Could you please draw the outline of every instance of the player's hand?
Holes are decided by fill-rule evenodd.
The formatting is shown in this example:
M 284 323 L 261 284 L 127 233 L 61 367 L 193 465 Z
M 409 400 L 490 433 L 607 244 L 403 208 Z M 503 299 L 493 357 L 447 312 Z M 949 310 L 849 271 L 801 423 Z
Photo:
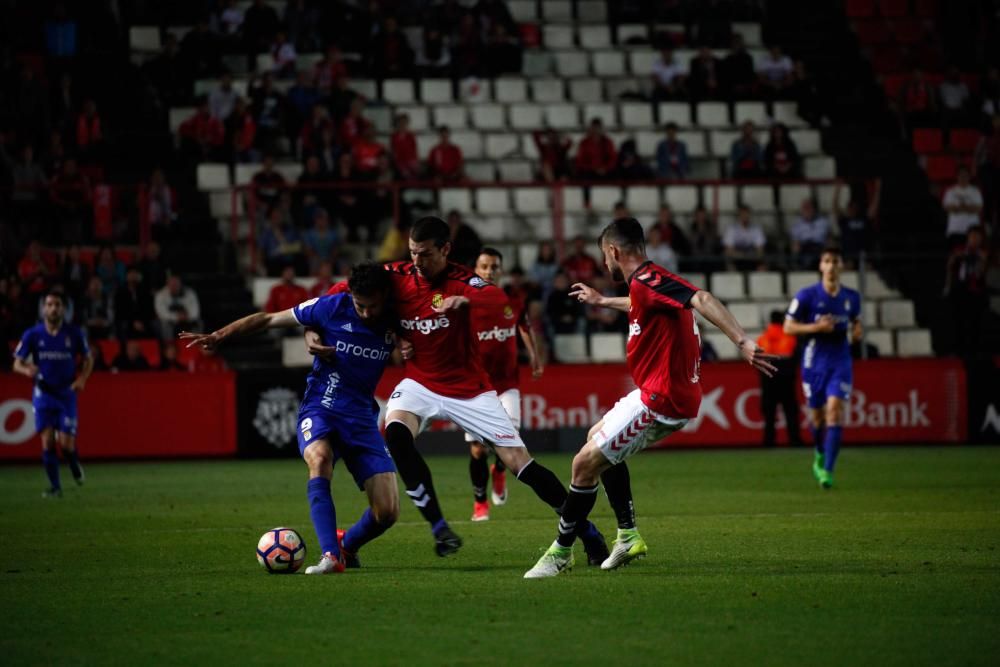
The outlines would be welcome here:
M 540 379 L 543 375 L 544 371 L 544 366 L 541 361 L 537 357 L 533 357 L 530 361 L 531 368 L 532 374 L 532 379 L 536 380 Z
M 319 357 L 328 362 L 334 360 L 336 356 L 336 348 L 324 345 L 318 332 L 311 330 L 306 330 L 304 337 L 306 343 L 307 351 L 310 355 Z
M 751 339 L 743 339 L 738 346 L 742 357 L 753 367 L 768 377 L 772 377 L 777 372 L 777 368 L 770 362 L 777 361 L 778 355 L 768 354 Z
M 600 292 L 589 286 L 583 283 L 576 283 L 572 285 L 572 291 L 568 292 L 570 297 L 575 297 L 581 303 L 595 306 L 600 305 L 603 296 Z
M 77 377 L 71 385 L 71 390 L 78 393 L 84 389 L 86 384 L 86 380 L 81 377 Z
M 215 351 L 221 343 L 222 339 L 217 332 L 207 333 L 209 334 L 183 331 L 177 336 L 183 341 L 187 341 L 186 348 L 198 347 L 207 351 Z
M 819 333 L 829 333 L 834 331 L 835 327 L 834 318 L 830 315 L 823 315 L 815 322 L 815 330 Z
M 34 379 L 38 374 L 38 368 L 35 364 L 27 363 L 23 367 L 24 369 L 23 374 L 29 378 Z
M 399 347 L 401 355 L 404 360 L 409 360 L 413 359 L 414 355 L 414 348 L 413 344 L 409 341 L 404 339 L 399 339 Z
M 432 310 L 437 313 L 441 314 L 451 310 L 455 310 L 467 306 L 470 302 L 468 297 L 457 295 L 453 295 L 444 299 L 440 305 L 436 307 L 432 306 Z

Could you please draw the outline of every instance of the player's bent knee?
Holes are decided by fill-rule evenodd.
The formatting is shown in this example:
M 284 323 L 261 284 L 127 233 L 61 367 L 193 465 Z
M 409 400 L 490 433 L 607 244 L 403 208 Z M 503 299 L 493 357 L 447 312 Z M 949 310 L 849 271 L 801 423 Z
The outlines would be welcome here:
M 572 466 L 572 483 L 579 485 L 585 485 L 590 486 L 596 484 L 601 471 L 601 460 L 603 456 L 591 440 L 583 449 L 578 452 L 574 458 Z
M 479 443 L 470 443 L 470 454 L 473 458 L 478 459 L 484 458 L 488 455 L 488 451 L 486 447 Z
M 394 501 L 388 499 L 382 500 L 377 500 L 372 507 L 372 511 L 376 522 L 383 526 L 390 526 L 398 521 L 400 513 L 398 498 Z
M 332 477 L 332 471 L 333 459 L 332 452 L 327 444 L 323 441 L 316 441 L 306 447 L 303 453 L 303 457 L 309 470 L 311 477 Z

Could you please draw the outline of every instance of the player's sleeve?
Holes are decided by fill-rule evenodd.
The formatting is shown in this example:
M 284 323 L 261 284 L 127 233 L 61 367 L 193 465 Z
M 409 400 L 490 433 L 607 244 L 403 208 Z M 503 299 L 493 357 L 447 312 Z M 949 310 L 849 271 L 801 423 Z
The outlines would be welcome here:
M 329 296 L 322 296 L 307 300 L 295 306 L 291 309 L 294 317 L 303 327 L 318 327 L 323 325 L 328 316 L 330 308 L 331 302 L 336 302 L 336 299 Z
M 851 321 L 862 321 L 862 315 L 863 303 L 860 296 L 860 293 L 855 292 L 852 296 L 855 304 L 854 315 Z
M 464 295 L 469 298 L 473 305 L 501 305 L 510 302 L 505 292 L 495 285 L 482 279 L 477 276 L 473 276 L 472 278 L 464 282 Z
M 807 322 L 809 319 L 810 302 L 807 289 L 801 289 L 796 295 L 791 302 L 786 313 L 786 319 L 792 319 L 798 322 Z
M 648 271 L 639 275 L 634 280 L 642 286 L 640 292 L 650 306 L 676 310 L 689 308 L 691 299 L 700 290 L 682 278 L 668 272 L 663 272 L 658 271 Z
M 34 337 L 31 329 L 25 331 L 20 341 L 16 347 L 13 353 L 15 357 L 24 361 L 31 355 L 33 347 L 33 341 Z
M 334 295 L 349 292 L 348 282 L 346 280 L 341 282 L 334 284 L 327 290 L 326 295 Z

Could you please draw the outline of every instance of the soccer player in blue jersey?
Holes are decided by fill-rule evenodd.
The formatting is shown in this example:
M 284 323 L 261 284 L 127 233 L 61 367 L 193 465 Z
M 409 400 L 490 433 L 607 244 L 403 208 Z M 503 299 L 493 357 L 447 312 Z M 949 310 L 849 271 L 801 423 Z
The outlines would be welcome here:
M 85 476 L 79 461 L 75 443 L 77 431 L 77 411 L 76 394 L 82 391 L 93 368 L 93 361 L 85 335 L 81 329 L 64 321 L 65 303 L 63 293 L 50 291 L 45 297 L 43 308 L 43 321 L 25 331 L 14 353 L 14 371 L 33 379 L 35 384 L 32 396 L 36 430 L 41 436 L 43 450 L 42 459 L 49 481 L 49 489 L 42 493 L 44 497 L 62 497 L 57 443 L 69 465 L 76 483 L 82 486 Z
M 305 574 L 327 574 L 358 566 L 357 550 L 386 531 L 399 517 L 399 501 L 395 467 L 379 431 L 377 421 L 379 410 L 373 396 L 395 343 L 391 330 L 388 299 L 391 287 L 389 273 L 379 265 L 367 262 L 354 266 L 348 282 L 350 292 L 311 299 L 283 312 L 252 314 L 209 334 L 183 332 L 179 337 L 205 349 L 213 349 L 227 339 L 271 328 L 307 327 L 319 333 L 321 340 L 299 412 L 297 434 L 300 451 L 309 469 L 308 494 L 312 519 L 323 555 L 317 565 L 308 567 Z M 350 529 L 338 534 L 330 484 L 334 463 L 341 458 L 361 489 L 367 493 L 370 506 Z
M 804 337 L 806 341 L 802 361 L 803 390 L 807 400 L 815 446 L 813 474 L 823 489 L 830 489 L 833 484 L 833 474 L 841 443 L 845 404 L 849 401 L 853 380 L 850 343 L 861 338 L 861 298 L 858 292 L 842 285 L 839 279 L 844 265 L 838 248 L 825 248 L 821 255 L 819 267 L 821 281 L 800 290 L 790 304 L 784 326 L 785 333 Z

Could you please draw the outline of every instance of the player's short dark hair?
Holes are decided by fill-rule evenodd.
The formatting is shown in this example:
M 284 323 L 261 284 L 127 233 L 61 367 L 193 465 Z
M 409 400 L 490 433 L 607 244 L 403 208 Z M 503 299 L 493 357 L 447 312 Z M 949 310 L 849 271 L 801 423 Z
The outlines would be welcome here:
M 674 122 L 672 121 L 665 124 L 664 129 L 667 131 L 677 131 L 678 129 L 678 125 Z
M 785 318 L 785 314 L 780 310 L 775 309 L 770 312 L 769 316 L 769 320 L 771 324 L 780 324 L 784 322 Z
M 450 241 L 451 237 L 451 233 L 449 225 L 439 217 L 433 216 L 426 216 L 417 220 L 412 227 L 410 231 L 410 237 L 414 242 L 418 243 L 426 241 L 433 241 L 435 246 L 440 248 Z
M 489 246 L 485 246 L 479 250 L 479 255 L 486 255 L 497 258 L 503 263 L 503 256 L 501 252 L 495 248 Z
M 391 288 L 391 275 L 382 265 L 372 261 L 363 261 L 352 267 L 348 282 L 351 293 L 363 297 L 371 297 L 386 294 Z
M 598 240 L 599 244 L 611 243 L 628 252 L 645 253 L 645 233 L 640 223 L 634 217 L 618 218 L 605 227 Z
M 825 246 L 820 254 L 820 257 L 827 254 L 831 254 L 841 258 L 842 260 L 843 256 L 842 251 L 840 247 L 835 245 L 829 245 Z
M 45 301 L 50 297 L 58 299 L 63 306 L 67 305 L 66 295 L 63 291 L 56 289 L 51 289 L 45 292 Z

